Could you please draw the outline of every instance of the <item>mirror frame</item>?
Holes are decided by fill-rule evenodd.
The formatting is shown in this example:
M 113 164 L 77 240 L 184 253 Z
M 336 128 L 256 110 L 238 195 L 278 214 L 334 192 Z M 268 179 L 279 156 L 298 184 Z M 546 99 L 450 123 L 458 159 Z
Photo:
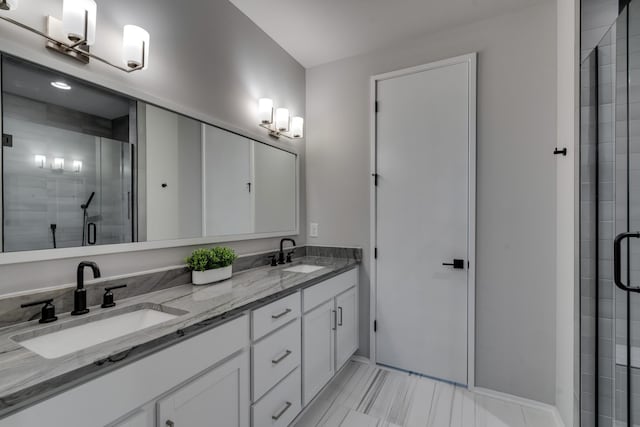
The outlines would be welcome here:
M 218 243 L 296 236 L 300 234 L 300 154 L 282 144 L 277 144 L 272 141 L 267 142 L 263 137 L 221 122 L 217 122 L 200 114 L 193 116 L 179 111 L 177 106 L 170 107 L 164 106 L 162 100 L 150 100 L 148 94 L 133 91 L 129 94 L 74 75 L 47 64 L 41 64 L 4 51 L 0 51 L 0 65 L 3 57 L 10 57 L 40 67 L 46 68 L 102 90 L 113 93 L 137 102 L 142 102 L 197 121 L 201 124 L 206 124 L 291 154 L 296 157 L 296 172 L 295 181 L 296 189 L 295 216 L 296 222 L 294 231 L 285 231 L 204 237 L 114 244 L 65 248 L 10 252 L 0 252 L 0 265 L 4 265 L 93 256 L 174 248 L 190 246 L 207 245 Z M 0 129 L 3 128 L 2 111 L 2 90 L 0 89 Z M 0 173 L 0 191 L 2 188 L 3 178 Z M 0 215 L 0 221 L 4 222 L 3 209 Z M 2 150 L 0 150 L 0 166 L 2 163 Z M 1 66 L 0 68 L 0 87 L 2 79 Z

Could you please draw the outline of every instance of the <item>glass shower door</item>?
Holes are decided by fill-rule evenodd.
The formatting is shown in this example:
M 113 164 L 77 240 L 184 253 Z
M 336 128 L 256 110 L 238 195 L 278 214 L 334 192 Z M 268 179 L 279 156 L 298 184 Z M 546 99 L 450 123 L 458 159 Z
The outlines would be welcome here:
M 597 47 L 584 61 L 581 68 L 581 155 L 580 174 L 581 238 L 581 426 L 640 426 L 640 232 L 640 113 L 640 2 L 636 0 L 629 4 Z

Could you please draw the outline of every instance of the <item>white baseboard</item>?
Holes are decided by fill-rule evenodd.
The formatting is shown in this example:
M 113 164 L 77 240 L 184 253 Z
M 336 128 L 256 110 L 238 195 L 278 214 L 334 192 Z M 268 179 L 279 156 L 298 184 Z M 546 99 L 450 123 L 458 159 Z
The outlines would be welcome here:
M 551 413 L 555 420 L 558 427 L 565 427 L 564 423 L 556 406 L 517 396 L 501 392 L 480 387 L 475 387 L 473 391 L 478 394 L 490 397 L 528 407 L 545 411 Z

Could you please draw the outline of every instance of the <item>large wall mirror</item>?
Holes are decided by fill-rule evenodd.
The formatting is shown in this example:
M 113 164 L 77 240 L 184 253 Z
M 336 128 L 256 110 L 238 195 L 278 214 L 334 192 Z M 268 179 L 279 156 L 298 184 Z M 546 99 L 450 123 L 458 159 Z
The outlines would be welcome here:
M 167 242 L 167 246 L 193 244 L 261 237 L 298 234 L 298 158 L 296 154 L 147 103 L 122 95 L 9 56 L 2 56 L 2 227 L 0 231 L 3 254 L 148 242 Z

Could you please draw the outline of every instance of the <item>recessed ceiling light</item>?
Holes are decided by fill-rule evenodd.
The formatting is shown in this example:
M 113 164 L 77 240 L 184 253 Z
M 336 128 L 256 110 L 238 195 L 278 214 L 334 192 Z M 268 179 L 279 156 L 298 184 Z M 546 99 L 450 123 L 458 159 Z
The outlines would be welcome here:
M 58 81 L 53 81 L 50 85 L 58 89 L 65 90 L 70 90 L 71 88 L 71 86 L 64 82 Z

